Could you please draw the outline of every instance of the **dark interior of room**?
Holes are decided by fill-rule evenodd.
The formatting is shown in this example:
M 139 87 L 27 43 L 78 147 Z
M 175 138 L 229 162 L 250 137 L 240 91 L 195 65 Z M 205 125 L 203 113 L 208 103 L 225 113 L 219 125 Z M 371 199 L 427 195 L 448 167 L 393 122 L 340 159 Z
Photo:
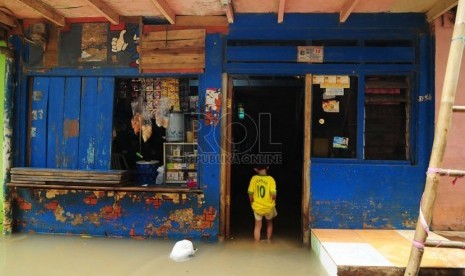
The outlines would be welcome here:
M 252 164 L 254 159 L 259 155 L 266 158 L 270 161 L 268 174 L 276 179 L 278 193 L 276 206 L 278 215 L 274 220 L 274 236 L 296 239 L 301 239 L 301 209 L 302 187 L 303 129 L 303 119 L 304 83 L 303 79 L 292 77 L 285 78 L 241 79 L 235 80 L 233 86 L 233 104 L 234 108 L 232 129 L 233 143 L 233 163 L 231 167 L 231 212 L 230 229 L 231 237 L 253 238 L 254 217 L 248 199 L 247 190 L 250 179 L 255 173 Z M 262 230 L 262 240 L 265 236 L 266 223 L 264 222 Z M 240 119 L 239 108 L 243 108 L 244 118 Z

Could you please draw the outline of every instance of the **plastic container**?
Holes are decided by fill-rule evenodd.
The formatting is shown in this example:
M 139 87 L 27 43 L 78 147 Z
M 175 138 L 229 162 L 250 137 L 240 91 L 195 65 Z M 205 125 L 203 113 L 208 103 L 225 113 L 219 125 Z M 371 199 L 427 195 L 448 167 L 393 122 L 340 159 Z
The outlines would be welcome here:
M 182 112 L 178 111 L 171 111 L 169 115 L 169 121 L 168 126 L 166 130 L 166 141 L 171 142 L 183 142 L 184 140 L 184 115 Z
M 153 161 L 137 161 L 136 164 L 136 181 L 137 183 L 142 185 L 146 184 L 149 185 L 153 185 L 156 183 L 156 179 L 158 174 L 157 170 L 160 165 L 160 162 L 156 160 L 151 160 Z

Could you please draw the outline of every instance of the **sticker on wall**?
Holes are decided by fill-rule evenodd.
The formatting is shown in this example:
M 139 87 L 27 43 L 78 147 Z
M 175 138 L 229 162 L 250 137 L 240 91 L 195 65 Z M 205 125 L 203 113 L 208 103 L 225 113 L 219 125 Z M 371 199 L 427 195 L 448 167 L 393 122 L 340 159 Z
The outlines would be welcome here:
M 221 89 L 219 88 L 209 88 L 206 90 L 205 109 L 205 124 L 208 125 L 215 125 L 218 123 L 220 115 L 221 108 L 222 96 Z
M 313 77 L 313 84 L 320 84 L 321 89 L 322 88 L 350 88 L 350 78 L 349 76 L 337 75 L 316 75 L 314 76 Z
M 324 112 L 333 113 L 338 113 L 339 111 L 339 101 L 335 100 L 323 100 L 322 103 L 322 107 Z
M 107 60 L 107 40 L 108 28 L 107 24 L 103 23 L 85 23 L 82 27 L 81 55 L 80 60 L 84 62 L 98 62 Z
M 328 96 L 343 96 L 344 94 L 344 88 L 326 88 L 324 93 L 323 96 L 323 97 Z
M 333 148 L 339 148 L 346 149 L 348 148 L 349 138 L 345 137 L 343 137 L 335 136 L 333 139 Z
M 322 46 L 298 46 L 297 49 L 297 62 L 321 63 L 323 63 L 324 57 L 324 47 Z

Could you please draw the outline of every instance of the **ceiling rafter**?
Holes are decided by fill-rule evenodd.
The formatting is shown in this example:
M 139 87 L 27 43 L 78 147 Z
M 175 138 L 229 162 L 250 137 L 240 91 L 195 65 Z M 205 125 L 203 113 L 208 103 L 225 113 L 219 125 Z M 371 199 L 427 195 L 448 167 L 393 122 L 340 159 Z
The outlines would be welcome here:
M 284 19 L 285 8 L 285 4 L 286 0 L 279 0 L 278 17 L 278 23 L 282 23 Z
M 59 13 L 54 9 L 46 4 L 40 1 L 36 0 L 17 0 L 42 15 L 43 17 L 57 25 L 62 27 L 65 26 L 65 17 Z
M 171 24 L 175 24 L 175 19 L 176 15 L 175 14 L 169 5 L 165 0 L 151 0 L 151 1 L 156 7 L 170 23 Z
M 353 11 L 360 1 L 361 0 L 347 0 L 342 8 L 340 12 L 340 21 L 341 23 L 345 22 Z
M 435 5 L 426 13 L 428 23 L 429 22 L 431 22 L 448 11 L 454 7 L 458 5 L 458 0 L 440 0 L 442 1 L 437 1 Z
M 119 14 L 117 13 L 110 7 L 105 3 L 100 0 L 86 0 L 87 4 L 88 3 L 106 18 L 113 24 L 116 25 L 120 24 L 119 23 Z
M 223 10 L 225 13 L 229 23 L 234 23 L 234 10 L 232 2 L 232 0 L 220 0 Z
M 14 18 L 13 18 L 9 15 L 3 12 L 0 12 L 0 24 L 7 25 L 5 26 L 12 27 L 16 27 L 16 22 Z

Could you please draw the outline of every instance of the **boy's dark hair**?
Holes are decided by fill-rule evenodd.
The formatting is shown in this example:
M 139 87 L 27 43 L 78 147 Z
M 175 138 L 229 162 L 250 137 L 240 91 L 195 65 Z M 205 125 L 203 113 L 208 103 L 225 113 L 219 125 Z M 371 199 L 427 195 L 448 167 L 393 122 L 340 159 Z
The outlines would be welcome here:
M 260 170 L 264 169 L 268 169 L 268 165 L 266 164 L 255 164 L 254 167 L 255 169 Z

